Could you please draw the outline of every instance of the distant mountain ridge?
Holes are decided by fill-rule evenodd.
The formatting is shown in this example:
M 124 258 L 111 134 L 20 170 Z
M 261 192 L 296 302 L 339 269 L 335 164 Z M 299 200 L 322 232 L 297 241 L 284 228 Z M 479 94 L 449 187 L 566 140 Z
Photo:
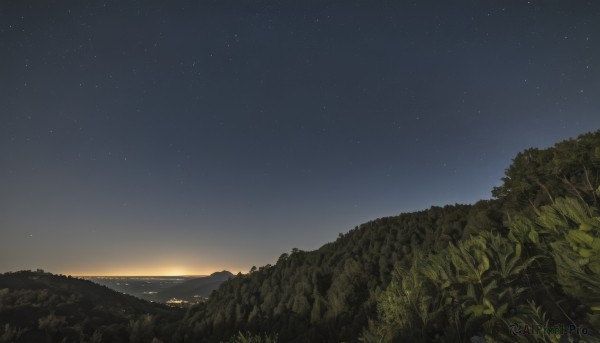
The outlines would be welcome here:
M 156 301 L 161 302 L 165 302 L 173 298 L 184 300 L 190 302 L 194 302 L 198 297 L 207 298 L 213 291 L 218 289 L 221 284 L 234 276 L 231 272 L 223 270 L 224 271 L 213 273 L 209 276 L 191 279 L 179 284 L 160 291 L 156 295 Z
M 204 275 L 199 275 L 194 277 L 184 276 L 98 276 L 100 277 L 91 276 L 81 277 L 84 279 L 89 280 L 101 285 L 105 286 L 118 292 L 135 296 L 139 298 L 154 302 L 157 301 L 156 297 L 157 293 L 161 291 L 189 280 L 206 276 Z

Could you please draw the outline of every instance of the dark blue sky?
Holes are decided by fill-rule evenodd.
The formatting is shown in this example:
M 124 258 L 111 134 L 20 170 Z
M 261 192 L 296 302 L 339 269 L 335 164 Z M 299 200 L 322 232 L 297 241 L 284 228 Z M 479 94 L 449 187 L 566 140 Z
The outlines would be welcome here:
M 296 248 L 312 250 L 367 220 L 438 205 L 474 202 L 488 197 L 516 153 L 531 146 L 543 147 L 600 127 L 600 4 L 593 1 L 324 1 L 35 1 L 0 2 L 0 271 L 40 267 L 58 273 L 89 274 L 207 274 L 216 270 L 246 271 L 253 265 L 273 264 L 281 253 Z

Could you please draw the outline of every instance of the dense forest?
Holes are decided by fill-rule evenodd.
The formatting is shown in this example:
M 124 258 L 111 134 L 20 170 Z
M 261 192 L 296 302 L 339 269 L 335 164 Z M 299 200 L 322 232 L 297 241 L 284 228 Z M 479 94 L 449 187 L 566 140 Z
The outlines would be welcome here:
M 150 302 L 117 292 L 89 281 L 62 275 L 55 275 L 39 270 L 0 274 L 0 342 L 150 342 L 154 339 L 169 341 L 183 314 L 182 310 Z
M 506 172 L 501 186 L 493 189 L 493 199 L 480 201 L 472 205 L 434 206 L 427 210 L 378 219 L 361 225 L 315 251 L 293 250 L 280 256 L 274 264 L 252 269 L 248 274 L 240 274 L 221 285 L 206 302 L 192 306 L 182 312 L 114 293 L 77 279 L 23 272 L 2 275 L 0 281 L 0 342 L 28 342 L 32 336 L 41 341 L 96 342 L 130 341 L 199 342 L 551 342 L 600 342 L 600 217 L 598 200 L 600 196 L 600 131 L 559 143 L 548 149 L 529 149 L 518 154 Z

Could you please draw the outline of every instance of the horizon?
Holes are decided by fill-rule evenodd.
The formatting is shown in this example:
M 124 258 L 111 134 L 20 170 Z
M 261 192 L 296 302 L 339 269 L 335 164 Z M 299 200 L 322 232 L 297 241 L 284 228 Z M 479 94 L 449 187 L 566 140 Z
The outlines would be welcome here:
M 50 273 L 56 275 L 62 275 L 76 277 L 131 277 L 137 277 L 141 278 L 146 277 L 154 278 L 159 277 L 207 277 L 213 274 L 213 273 L 228 272 L 234 275 L 238 274 L 228 270 L 216 270 L 212 272 L 204 274 L 140 274 L 135 274 L 138 272 L 134 272 L 131 274 L 127 274 L 125 271 L 120 274 L 91 274 L 69 273 L 65 273 L 58 271 L 46 270 L 42 268 L 25 268 L 25 269 L 5 271 L 2 272 L 5 273 L 6 272 L 11 273 L 23 271 L 30 271 L 35 272 L 40 271 L 46 273 Z M 244 272 L 240 271 L 242 274 L 246 274 Z
M 239 272 L 245 275 L 245 271 L 236 271 L 236 272 L 225 269 L 214 270 L 208 273 L 207 272 L 199 273 L 190 273 L 184 272 L 183 274 L 179 274 L 176 272 L 163 272 L 163 274 L 142 274 L 136 271 L 131 271 L 131 275 L 128 271 L 119 272 L 115 274 L 106 274 L 100 273 L 96 274 L 74 273 L 70 273 L 56 272 L 40 268 L 47 272 L 54 274 L 70 275 L 74 277 L 202 277 L 209 276 L 214 273 L 219 272 L 227 271 L 235 275 Z M 35 269 L 29 269 L 32 270 L 37 270 Z
M 56 275 L 59 274 L 80 278 L 89 277 L 112 277 L 116 278 L 121 277 L 185 277 L 207 277 L 214 273 L 227 271 L 234 275 L 240 274 L 249 274 L 249 271 L 237 270 L 239 271 L 234 271 L 227 269 L 217 270 L 207 273 L 196 274 L 192 273 L 188 274 L 177 274 L 177 272 L 167 272 L 163 274 L 140 274 L 136 271 L 129 273 L 125 272 L 121 272 L 114 274 L 100 274 L 68 273 L 49 271 L 39 267 L 39 269 Z M 373 220 L 389 217 L 394 217 L 406 213 L 420 212 L 435 207 L 443 207 L 449 205 L 473 205 L 480 201 L 492 200 L 495 198 L 491 196 L 488 198 L 482 198 L 470 203 L 432 204 L 427 207 L 410 211 L 402 212 L 392 215 L 373 218 L 363 223 L 357 224 L 355 227 L 359 226 Z M 535 148 L 542 149 L 551 147 L 560 142 L 558 141 L 549 145 L 526 147 L 529 148 Z M 334 240 L 322 243 L 319 247 L 311 250 L 303 250 L 308 252 L 317 250 L 324 245 L 335 242 L 337 236 Z M 38 268 L 25 268 L 20 270 L 8 271 L 3 272 L 14 272 L 30 270 L 32 271 Z M 560 141 L 575 139 L 581 134 L 576 135 L 576 136 L 564 138 Z M 599 130 L 600 129 L 581 133 L 582 134 Z M 264 266 L 268 264 L 274 264 L 276 260 L 272 263 L 268 263 L 260 266 Z M 181 268 L 172 268 L 175 270 L 181 270 Z M 343 232 L 344 234 L 350 231 L 350 230 Z M 281 252 L 285 254 L 289 252 Z
M 209 276 L 213 273 L 218 272 L 227 271 L 235 275 L 239 273 L 248 275 L 249 271 L 237 270 L 239 271 L 232 271 L 228 269 L 216 270 L 210 273 L 196 274 L 177 274 L 177 272 L 167 272 L 163 274 L 141 274 L 137 271 L 132 271 L 131 273 L 125 272 L 119 272 L 115 274 L 93 274 L 62 272 L 57 272 L 46 270 L 43 268 L 24 268 L 19 270 L 3 271 L 6 272 L 14 272 L 40 269 L 42 270 L 56 275 L 61 274 L 79 278 L 86 277 L 196 277 L 194 276 L 202 277 Z M 470 203 L 437 204 L 432 204 L 427 207 L 413 210 L 392 215 L 373 218 L 365 222 L 355 225 L 355 227 L 373 220 L 389 217 L 394 217 L 404 213 L 409 213 L 423 211 L 435 206 L 442 207 L 448 205 L 473 205 L 479 201 L 490 200 L 494 198 L 492 197 L 485 199 L 480 199 Z M 303 250 L 306 251 L 313 251 L 317 250 L 324 245 L 335 242 L 336 238 L 331 241 L 322 243 L 321 246 L 311 250 Z M 172 268 L 175 270 L 181 270 L 181 268 Z M 350 231 L 352 229 L 348 229 L 348 231 L 343 232 L 344 234 Z M 276 260 L 271 263 L 266 264 L 274 264 Z M 288 252 L 282 252 L 281 254 L 286 253 L 290 253 Z M 567 139 L 575 138 L 576 137 L 571 137 Z
M 0 3 L 0 37 L 5 53 L 0 56 L 0 104 L 0 218 L 0 271 L 38 268 L 66 275 L 143 276 L 206 275 L 219 270 L 247 273 L 251 267 L 274 264 L 280 255 L 295 249 L 313 251 L 366 221 L 439 206 L 487 201 L 517 153 L 531 147 L 544 147 L 600 128 L 600 43 L 600 8 L 597 4 L 516 2 L 502 4 L 429 2 L 364 3 L 360 1 L 307 3 L 244 3 L 243 7 L 221 2 L 167 3 L 151 0 L 140 3 L 108 0 L 102 3 L 66 2 L 60 4 L 9 2 Z

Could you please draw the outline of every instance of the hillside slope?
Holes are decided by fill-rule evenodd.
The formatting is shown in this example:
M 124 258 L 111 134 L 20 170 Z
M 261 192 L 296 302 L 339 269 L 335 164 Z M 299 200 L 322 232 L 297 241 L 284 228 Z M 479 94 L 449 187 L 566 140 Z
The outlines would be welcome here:
M 150 341 L 155 337 L 169 339 L 178 319 L 184 314 L 180 311 L 163 305 L 155 304 L 127 295 L 116 292 L 106 287 L 98 285 L 90 281 L 42 272 L 20 271 L 22 272 L 0 274 L 0 341 L 11 342 L 53 342 L 57 341 L 76 342 L 82 341 L 109 342 Z
M 289 254 L 282 254 L 275 265 L 267 265 L 250 274 L 239 276 L 223 284 L 207 303 L 193 308 L 186 316 L 179 332 L 182 337 L 195 341 L 215 342 L 227 338 L 240 331 L 278 333 L 282 342 L 337 342 L 341 341 L 356 342 L 369 324 L 369 320 L 377 320 L 381 314 L 381 297 L 393 278 L 402 278 L 393 271 L 410 269 L 416 258 L 443 251 L 447 248 L 469 240 L 471 236 L 484 232 L 506 236 L 509 231 L 509 219 L 518 215 L 531 216 L 544 205 L 553 204 L 558 197 L 569 196 L 589 205 L 597 205 L 598 196 L 595 191 L 600 183 L 600 131 L 558 143 L 554 147 L 542 150 L 533 148 L 518 154 L 506 172 L 503 185 L 492 190 L 496 199 L 480 201 L 473 205 L 458 205 L 432 208 L 428 210 L 375 220 L 362 225 L 315 251 L 307 252 L 295 249 Z M 562 292 L 558 291 L 554 293 L 566 301 Z M 547 271 L 556 278 L 555 269 Z
M 480 201 L 475 204 L 446 206 L 374 220 L 361 225 L 314 251 L 306 252 L 298 249 L 282 254 L 274 265 L 266 265 L 245 275 L 239 274 L 220 285 L 207 302 L 192 306 L 184 313 L 118 293 L 84 280 L 33 272 L 6 273 L 0 276 L 0 341 L 13 342 L 85 341 L 96 342 L 149 342 L 156 338 L 164 342 L 195 342 L 246 341 L 239 332 L 248 332 L 256 342 L 266 334 L 278 335 L 278 342 L 425 342 L 512 341 L 515 337 L 506 337 L 509 329 L 531 325 L 561 328 L 575 326 L 576 334 L 548 333 L 516 337 L 523 342 L 598 341 L 600 324 L 600 154 L 600 131 L 558 143 L 549 149 L 530 149 L 518 154 L 508 169 L 502 185 L 493 190 L 494 199 Z

